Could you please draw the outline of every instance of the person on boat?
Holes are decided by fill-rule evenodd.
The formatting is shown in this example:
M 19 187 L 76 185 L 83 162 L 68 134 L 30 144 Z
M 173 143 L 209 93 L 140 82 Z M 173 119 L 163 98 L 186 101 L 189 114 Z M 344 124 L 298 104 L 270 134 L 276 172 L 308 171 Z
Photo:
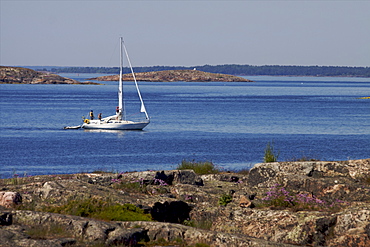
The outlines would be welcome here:
M 90 119 L 93 120 L 94 118 L 94 114 L 92 109 L 90 112 Z
M 117 106 L 116 108 L 116 112 L 118 115 L 119 111 L 119 106 Z
M 98 115 L 98 119 L 101 120 L 102 118 L 102 113 L 99 113 Z

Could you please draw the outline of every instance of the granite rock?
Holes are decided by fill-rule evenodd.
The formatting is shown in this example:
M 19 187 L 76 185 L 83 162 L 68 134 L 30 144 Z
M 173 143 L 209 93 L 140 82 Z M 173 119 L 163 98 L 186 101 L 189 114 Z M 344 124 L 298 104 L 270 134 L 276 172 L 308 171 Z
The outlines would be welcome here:
M 0 183 L 3 193 L 9 191 L 19 193 L 22 197 L 22 205 L 35 210 L 21 210 L 17 204 L 12 208 L 0 207 L 0 237 L 7 246 L 48 246 L 79 245 L 82 238 L 85 244 L 116 245 L 128 245 L 135 246 L 139 241 L 152 242 L 163 240 L 172 243 L 179 241 L 184 245 L 207 244 L 211 246 L 364 246 L 370 246 L 370 159 L 331 162 L 320 161 L 300 162 L 264 163 L 255 165 L 248 174 L 240 174 L 229 172 L 199 176 L 190 170 L 150 171 L 117 174 L 111 173 L 92 173 L 26 177 L 15 185 L 0 179 Z M 78 199 L 94 197 L 122 204 L 127 203 L 136 205 L 148 211 L 156 221 L 152 222 L 135 221 L 131 222 L 106 222 L 87 218 L 42 212 L 36 212 L 48 205 L 64 205 L 71 198 Z M 294 194 L 304 193 L 312 199 L 346 202 L 340 207 L 331 209 L 327 208 L 312 209 L 263 206 L 263 198 L 277 185 Z M 73 234 L 45 239 L 35 239 L 29 237 L 29 229 L 36 226 L 52 227 L 56 225 L 62 226 Z M 115 186 L 117 182 L 129 183 L 138 181 L 148 189 L 144 191 L 131 191 L 124 188 Z M 220 206 L 219 201 L 226 194 L 233 200 L 225 206 Z

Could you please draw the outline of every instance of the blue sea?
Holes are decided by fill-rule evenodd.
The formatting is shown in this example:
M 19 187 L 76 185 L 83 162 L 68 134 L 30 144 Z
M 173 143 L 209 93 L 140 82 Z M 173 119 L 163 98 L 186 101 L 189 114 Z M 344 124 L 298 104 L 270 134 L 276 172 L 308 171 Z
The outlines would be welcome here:
M 103 116 L 114 115 L 117 104 L 117 82 L 107 82 L 103 85 L 0 85 L 0 178 L 7 178 L 15 174 L 24 175 L 57 174 L 88 172 L 97 170 L 118 172 L 169 169 L 174 169 L 184 160 L 193 161 L 211 161 L 219 168 L 227 170 L 238 170 L 252 167 L 256 163 L 262 162 L 267 143 L 273 143 L 279 161 L 287 161 L 304 157 L 322 160 L 338 160 L 370 158 L 370 99 L 358 99 L 370 96 L 370 78 L 302 77 L 284 77 L 250 76 L 251 82 L 226 83 L 222 82 L 140 82 L 140 89 L 152 122 L 142 131 L 112 131 L 66 130 L 62 127 L 82 124 L 82 116 L 87 117 L 91 109 L 97 114 L 101 112 Z M 127 117 L 140 117 L 137 113 L 140 109 L 133 84 L 124 87 L 127 108 L 134 112 Z M 98 74 L 61 74 L 60 75 L 83 81 Z

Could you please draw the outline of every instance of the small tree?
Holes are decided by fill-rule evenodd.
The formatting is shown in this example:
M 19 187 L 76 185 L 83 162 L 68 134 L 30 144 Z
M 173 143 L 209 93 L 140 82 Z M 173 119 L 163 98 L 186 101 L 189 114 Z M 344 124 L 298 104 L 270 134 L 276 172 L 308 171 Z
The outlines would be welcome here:
M 276 153 L 274 149 L 274 143 L 272 142 L 268 142 L 264 152 L 264 163 L 276 162 L 278 158 L 279 154 L 279 152 Z

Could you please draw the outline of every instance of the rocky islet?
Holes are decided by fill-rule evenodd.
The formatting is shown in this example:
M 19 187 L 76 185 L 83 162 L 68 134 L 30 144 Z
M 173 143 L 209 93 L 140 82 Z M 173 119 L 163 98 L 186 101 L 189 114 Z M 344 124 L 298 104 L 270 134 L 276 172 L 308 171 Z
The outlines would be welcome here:
M 137 81 L 162 82 L 175 82 L 179 81 L 188 82 L 252 82 L 252 81 L 241 77 L 230 75 L 218 73 L 212 73 L 195 70 L 166 70 L 162 71 L 145 72 L 135 73 L 135 77 Z M 106 81 L 119 81 L 119 75 L 110 75 L 108 76 L 103 76 L 89 79 L 91 80 Z M 126 81 L 133 81 L 133 77 L 132 74 L 124 74 L 122 79 Z
M 26 68 L 18 67 L 0 66 L 0 84 L 99 84 L 92 82 L 81 82 L 54 74 L 47 72 L 41 72 Z

